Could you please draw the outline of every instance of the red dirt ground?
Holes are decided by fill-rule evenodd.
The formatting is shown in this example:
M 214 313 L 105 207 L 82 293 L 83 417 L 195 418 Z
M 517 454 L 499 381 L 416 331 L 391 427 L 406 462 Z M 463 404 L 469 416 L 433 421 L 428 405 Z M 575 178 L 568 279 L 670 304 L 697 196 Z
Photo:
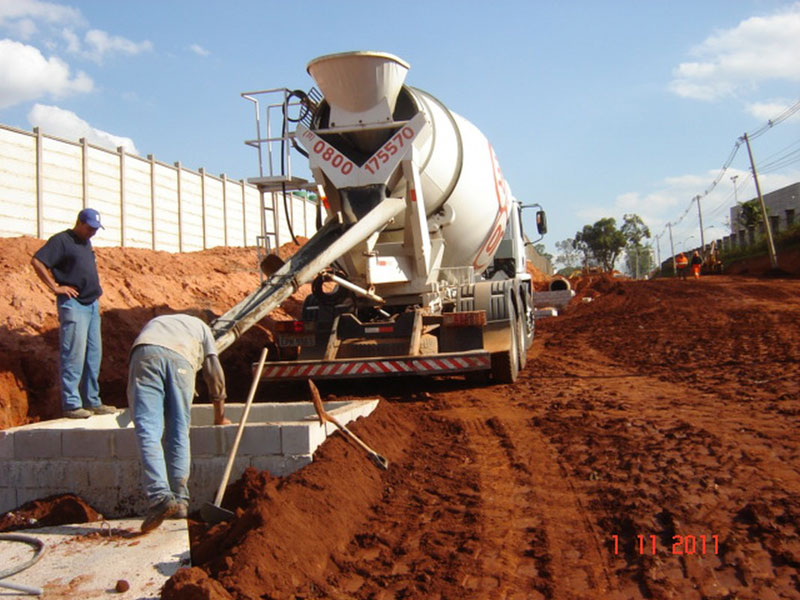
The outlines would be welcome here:
M 311 465 L 284 479 L 251 470 L 229 490 L 224 504 L 237 512 L 232 522 L 211 527 L 191 521 L 193 568 L 180 570 L 164 587 L 163 599 L 377 598 L 716 599 L 800 598 L 800 310 L 800 279 L 729 276 L 635 282 L 598 276 L 576 284 L 577 298 L 562 316 L 537 322 L 537 336 L 519 380 L 511 386 L 481 385 L 458 378 L 351 382 L 317 382 L 323 395 L 383 398 L 375 414 L 354 424 L 353 430 L 391 463 L 388 471 L 379 471 L 359 449 L 335 434 L 319 448 Z M 189 255 L 160 262 L 148 290 L 164 284 L 173 308 L 208 305 L 219 313 L 228 305 L 213 305 L 204 274 L 219 281 L 217 295 L 234 294 L 239 279 L 204 267 L 201 257 Z M 189 297 L 169 290 L 167 264 L 183 261 Z M 151 259 L 143 250 L 129 279 L 136 290 L 148 281 L 141 272 Z M 303 386 L 274 386 L 274 398 L 298 399 L 307 395 Z M 222 249 L 208 260 L 248 262 L 243 252 Z M 101 252 L 98 260 L 124 262 L 131 251 Z M 154 291 L 129 310 L 146 311 L 146 302 L 163 303 Z M 107 264 L 100 270 L 109 298 L 113 288 Z M 23 340 L 43 344 L 41 332 L 32 329 Z M 798 257 L 781 267 L 800 274 Z M 241 359 L 254 360 L 254 343 Z M 17 281 L 35 281 L 31 271 Z

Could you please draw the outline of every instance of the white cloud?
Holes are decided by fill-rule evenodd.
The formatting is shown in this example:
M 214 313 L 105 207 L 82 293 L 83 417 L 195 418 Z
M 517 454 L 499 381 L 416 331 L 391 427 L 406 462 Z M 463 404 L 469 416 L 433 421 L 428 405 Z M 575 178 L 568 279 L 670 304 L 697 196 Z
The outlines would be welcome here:
M 747 107 L 747 111 L 752 115 L 758 119 L 765 122 L 774 119 L 780 115 L 790 107 L 794 105 L 795 101 L 779 99 L 770 101 L 750 103 Z M 798 119 L 798 113 L 795 113 L 790 119 Z
M 25 18 L 8 24 L 6 27 L 12 34 L 12 36 L 23 40 L 28 40 L 38 32 L 38 28 L 33 20 Z
M 58 107 L 39 104 L 35 104 L 28 115 L 28 119 L 32 126 L 38 127 L 45 133 L 70 140 L 75 141 L 81 138 L 86 138 L 89 143 L 113 150 L 121 146 L 129 153 L 139 154 L 132 139 L 114 135 L 105 131 L 95 128 L 72 112 Z
M 69 28 L 65 28 L 62 32 L 62 36 L 67 43 L 67 50 L 71 53 L 76 54 L 100 64 L 111 54 L 121 54 L 132 56 L 153 50 L 153 44 L 148 40 L 140 42 L 134 42 L 124 37 L 111 35 L 104 31 L 95 29 L 87 31 L 82 42 L 76 33 Z
M 58 99 L 72 94 L 90 92 L 94 88 L 92 79 L 81 70 L 73 77 L 67 64 L 57 57 L 45 58 L 37 48 L 14 41 L 6 39 L 0 41 L 0 109 L 9 107 L 22 102 L 36 99 L 44 95 L 50 95 Z
M 189 48 L 191 51 L 200 56 L 205 57 L 210 55 L 210 51 L 201 46 L 197 44 L 192 44 Z
M 770 80 L 800 81 L 800 20 L 800 2 L 767 17 L 753 17 L 743 21 L 736 27 L 716 33 L 691 51 L 697 60 L 680 64 L 674 71 L 670 89 L 679 96 L 710 101 L 734 95 L 742 91 L 755 88 L 759 83 Z
M 18 22 L 25 20 L 37 20 L 52 24 L 67 23 L 73 23 L 78 24 L 83 22 L 83 17 L 78 9 L 58 4 L 36 0 L 0 0 L 0 26 L 14 28 Z

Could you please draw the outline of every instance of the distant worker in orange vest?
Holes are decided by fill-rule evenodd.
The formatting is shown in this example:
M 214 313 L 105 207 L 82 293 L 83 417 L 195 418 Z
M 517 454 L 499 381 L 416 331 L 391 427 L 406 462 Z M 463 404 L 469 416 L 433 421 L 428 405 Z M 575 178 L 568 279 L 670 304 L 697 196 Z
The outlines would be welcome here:
M 687 258 L 685 254 L 682 252 L 676 256 L 675 261 L 678 274 L 679 277 L 684 280 L 687 278 L 687 272 L 689 263 Z
M 698 279 L 700 277 L 700 273 L 703 261 L 703 260 L 700 256 L 698 251 L 694 251 L 693 258 L 692 256 L 691 263 L 692 271 L 694 278 Z

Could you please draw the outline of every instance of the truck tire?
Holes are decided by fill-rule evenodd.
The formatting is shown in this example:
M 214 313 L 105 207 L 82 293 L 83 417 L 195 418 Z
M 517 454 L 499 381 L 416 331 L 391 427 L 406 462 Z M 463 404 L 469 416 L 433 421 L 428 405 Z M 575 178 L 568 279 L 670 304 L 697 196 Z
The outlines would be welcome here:
M 517 341 L 519 360 L 519 370 L 523 369 L 527 360 L 527 352 L 528 346 L 527 341 L 525 317 L 523 314 L 518 314 L 516 318 L 517 334 Z
M 491 358 L 493 379 L 499 383 L 514 383 L 518 377 L 520 360 L 519 355 L 517 314 L 513 305 L 509 300 L 509 350 L 492 354 Z

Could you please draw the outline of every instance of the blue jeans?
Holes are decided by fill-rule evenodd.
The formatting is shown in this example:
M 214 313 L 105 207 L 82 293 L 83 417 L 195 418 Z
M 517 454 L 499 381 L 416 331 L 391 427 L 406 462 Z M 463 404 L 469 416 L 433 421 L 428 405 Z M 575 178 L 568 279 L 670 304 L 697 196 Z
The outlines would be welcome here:
M 102 356 L 102 347 L 99 305 L 97 300 L 86 306 L 77 301 L 61 294 L 57 299 L 57 305 L 59 320 L 61 396 L 63 410 L 74 410 L 83 407 L 92 407 L 101 405 L 98 380 Z
M 150 506 L 154 506 L 169 497 L 188 502 L 189 497 L 188 484 L 190 469 L 190 411 L 194 393 L 195 372 L 190 363 L 174 351 L 155 345 L 140 345 L 135 348 L 131 356 L 127 391 L 128 403 L 132 412 L 142 464 L 142 480 Z

